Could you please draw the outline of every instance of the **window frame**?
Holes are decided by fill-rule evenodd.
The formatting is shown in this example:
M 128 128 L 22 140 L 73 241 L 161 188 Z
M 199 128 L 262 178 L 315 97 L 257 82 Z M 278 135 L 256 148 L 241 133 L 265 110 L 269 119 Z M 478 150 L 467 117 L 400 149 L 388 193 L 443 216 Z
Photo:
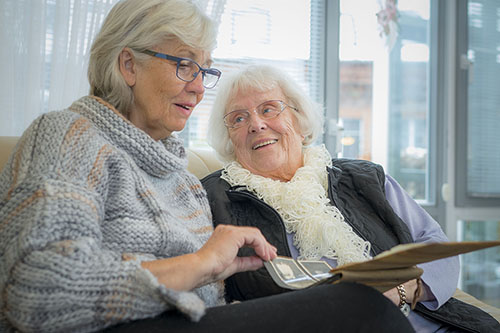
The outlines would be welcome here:
M 418 202 L 445 230 L 446 224 L 446 203 L 442 194 L 444 192 L 446 181 L 445 173 L 447 168 L 446 149 L 447 127 L 447 114 L 445 105 L 446 65 L 445 67 L 446 52 L 445 39 L 446 41 L 445 1 L 431 1 L 430 28 L 430 46 L 429 69 L 430 73 L 429 88 L 429 103 L 428 116 L 429 126 L 428 149 L 429 153 L 428 166 L 428 173 L 426 191 L 427 202 Z
M 337 156 L 340 150 L 340 140 L 337 139 L 342 135 L 338 126 L 339 104 L 339 47 L 339 31 L 340 5 L 339 0 L 333 1 L 325 1 L 325 13 L 324 17 L 325 21 L 324 44 L 324 59 L 323 63 L 325 76 L 323 81 L 324 87 L 323 91 L 324 95 L 325 118 L 323 142 L 332 156 Z

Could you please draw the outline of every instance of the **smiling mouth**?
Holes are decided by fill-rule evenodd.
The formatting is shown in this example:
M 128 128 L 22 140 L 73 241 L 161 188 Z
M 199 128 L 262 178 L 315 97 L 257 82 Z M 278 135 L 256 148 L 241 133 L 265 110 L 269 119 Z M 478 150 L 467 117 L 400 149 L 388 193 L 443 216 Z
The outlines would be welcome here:
M 175 104 L 175 105 L 180 107 L 186 110 L 190 110 L 190 108 L 184 105 L 179 104 Z
M 256 150 L 262 147 L 272 144 L 276 143 L 278 140 L 276 139 L 272 139 L 274 140 L 270 140 L 262 142 L 258 144 L 251 148 L 254 150 Z

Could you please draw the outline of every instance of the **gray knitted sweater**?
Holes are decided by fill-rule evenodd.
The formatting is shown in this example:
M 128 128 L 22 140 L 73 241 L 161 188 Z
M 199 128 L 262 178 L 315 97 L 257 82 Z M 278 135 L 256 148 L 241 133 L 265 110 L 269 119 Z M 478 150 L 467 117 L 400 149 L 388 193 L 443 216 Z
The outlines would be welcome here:
M 174 136 L 156 142 L 121 116 L 103 101 L 92 97 L 83 97 L 66 110 L 46 114 L 38 118 L 24 133 L 0 177 L 0 330 L 83 332 L 94 331 L 121 322 L 158 315 L 163 311 L 177 308 L 195 321 L 203 315 L 205 307 L 223 304 L 223 283 L 214 283 L 189 292 L 180 292 L 164 288 L 151 273 L 140 266 L 141 261 L 176 256 L 197 251 L 212 233 L 211 215 L 205 192 L 197 178 L 186 170 L 187 158 L 181 141 Z

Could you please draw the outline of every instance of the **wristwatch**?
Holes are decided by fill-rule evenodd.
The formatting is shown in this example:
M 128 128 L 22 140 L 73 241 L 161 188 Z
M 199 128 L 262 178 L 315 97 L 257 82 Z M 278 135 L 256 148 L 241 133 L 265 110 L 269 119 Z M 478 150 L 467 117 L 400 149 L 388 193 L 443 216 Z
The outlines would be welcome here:
M 400 298 L 399 307 L 403 314 L 407 317 L 409 316 L 410 310 L 411 309 L 409 305 L 406 301 L 407 300 L 406 296 L 406 292 L 405 288 L 403 284 L 396 286 Z

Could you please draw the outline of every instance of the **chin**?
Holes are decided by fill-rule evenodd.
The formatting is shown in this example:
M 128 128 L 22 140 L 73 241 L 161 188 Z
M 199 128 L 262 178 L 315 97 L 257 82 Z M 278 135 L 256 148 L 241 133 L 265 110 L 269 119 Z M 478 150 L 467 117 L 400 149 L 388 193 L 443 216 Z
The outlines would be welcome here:
M 181 124 L 177 124 L 179 125 L 173 127 L 173 131 L 178 132 L 182 131 L 185 128 L 186 122 L 185 122 Z

